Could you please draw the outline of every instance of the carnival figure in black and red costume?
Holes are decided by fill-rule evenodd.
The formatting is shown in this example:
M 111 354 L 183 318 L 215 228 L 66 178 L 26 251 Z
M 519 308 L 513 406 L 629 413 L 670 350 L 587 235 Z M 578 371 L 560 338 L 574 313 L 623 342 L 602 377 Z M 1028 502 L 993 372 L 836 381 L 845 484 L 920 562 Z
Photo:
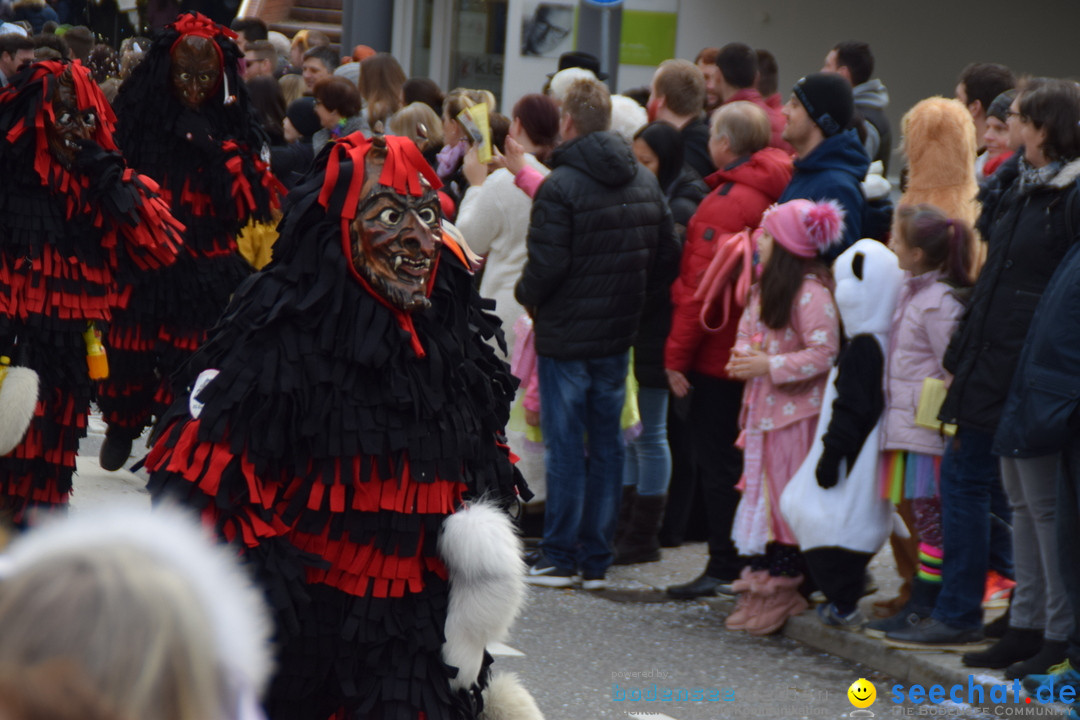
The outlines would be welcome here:
M 132 441 L 169 405 L 173 395 L 170 376 L 200 345 L 251 268 L 238 253 L 236 236 L 249 219 L 269 220 L 284 190 L 270 172 L 268 141 L 254 113 L 237 67 L 241 56 L 233 32 L 198 14 L 186 13 L 158 34 L 145 58 L 120 89 L 115 105 L 118 118 L 117 141 L 131 166 L 157 180 L 176 217 L 184 223 L 187 252 L 164 276 L 149 278 L 135 287 L 128 311 L 115 317 L 106 337 L 112 373 L 99 389 L 99 404 L 108 427 L 100 464 L 109 471 L 120 468 L 129 458 Z
M 356 133 L 328 146 L 305 181 L 293 188 L 272 263 L 242 285 L 214 333 L 186 368 L 194 390 L 164 417 L 165 428 L 147 458 L 152 496 L 175 496 L 197 509 L 222 537 L 239 545 L 264 584 L 277 613 L 281 653 L 267 708 L 271 719 L 463 720 L 481 717 L 480 704 L 496 705 L 506 718 L 539 718 L 531 697 L 504 676 L 489 680 L 484 645 L 506 631 L 524 594 L 521 549 L 504 510 L 528 492 L 512 463 L 503 433 L 516 382 L 485 339 L 500 331 L 472 284 L 466 253 L 441 227 L 437 177 L 409 139 Z
M 84 436 L 92 388 L 87 359 L 89 326 L 105 323 L 130 301 L 131 281 L 171 264 L 180 250 L 180 224 L 173 219 L 154 182 L 127 168 L 113 141 L 114 114 L 87 69 L 80 65 L 46 60 L 22 70 L 0 93 L 0 177 L 4 177 L 0 200 L 0 353 L 37 372 L 40 382 L 37 406 L 27 434 L 13 451 L 0 459 L 0 506 L 15 524 L 24 525 L 29 508 L 64 506 L 70 493 L 79 439 Z

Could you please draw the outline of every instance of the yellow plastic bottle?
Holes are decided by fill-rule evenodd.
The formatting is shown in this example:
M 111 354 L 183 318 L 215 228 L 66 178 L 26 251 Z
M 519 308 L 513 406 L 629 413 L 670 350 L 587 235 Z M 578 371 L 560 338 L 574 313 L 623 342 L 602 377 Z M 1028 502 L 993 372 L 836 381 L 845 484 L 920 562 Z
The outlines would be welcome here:
M 100 331 L 97 330 L 93 323 L 89 323 L 87 329 L 83 335 L 87 350 L 87 361 L 90 380 L 102 380 L 107 378 L 109 374 L 108 362 L 105 349 L 102 343 Z

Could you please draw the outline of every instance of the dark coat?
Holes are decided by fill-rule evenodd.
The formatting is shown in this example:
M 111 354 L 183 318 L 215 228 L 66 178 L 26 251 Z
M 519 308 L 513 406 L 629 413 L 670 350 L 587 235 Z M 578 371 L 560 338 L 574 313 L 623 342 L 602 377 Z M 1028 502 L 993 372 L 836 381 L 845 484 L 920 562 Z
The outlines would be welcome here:
M 665 195 L 672 213 L 674 223 L 685 230 L 691 218 L 697 210 L 700 203 L 710 189 L 691 167 L 684 167 L 682 171 L 665 191 Z
M 1021 192 L 1017 175 L 995 204 L 989 205 L 983 212 L 992 212 L 991 219 L 980 219 L 979 226 L 989 229 L 987 259 L 974 288 L 970 305 L 951 341 L 943 365 L 955 375 L 939 417 L 943 420 L 991 434 L 996 431 L 1004 404 L 1035 309 L 1051 277 L 1080 233 L 1080 205 L 1076 197 L 1080 164 L 1079 160 L 1066 165 L 1051 183 Z
M 515 291 L 516 300 L 532 312 L 537 355 L 564 360 L 578 360 L 612 356 L 629 350 L 636 335 L 647 292 L 662 282 L 653 268 L 667 266 L 662 256 L 679 252 L 671 215 L 655 176 L 637 163 L 628 142 L 611 132 L 594 132 L 567 142 L 553 153 L 550 159 L 552 170 L 534 198 L 527 240 L 528 258 Z
M 828 263 L 862 237 L 863 216 L 866 210 L 866 201 L 861 184 L 866 175 L 870 162 L 854 128 L 827 138 L 807 156 L 794 161 L 795 174 L 777 203 L 782 203 L 795 199 L 825 200 L 834 198 L 845 211 L 845 229 L 842 242 L 830 250 L 825 256 Z
M 305 138 L 291 143 L 271 147 L 271 167 L 274 174 L 283 184 L 287 189 L 291 189 L 308 170 L 311 166 L 314 159 L 313 145 L 310 139 Z
M 642 386 L 656 388 L 668 388 L 668 383 L 664 365 L 664 349 L 672 321 L 671 285 L 678 276 L 682 249 L 685 237 L 685 228 L 709 189 L 691 168 L 686 168 L 666 191 L 667 201 L 676 225 L 679 242 L 679 253 L 665 253 L 659 257 L 655 269 L 656 276 L 649 294 L 641 317 L 637 339 L 634 345 L 634 367 L 635 377 Z
M 710 135 L 709 127 L 705 120 L 699 116 L 689 122 L 680 129 L 679 134 L 682 139 L 685 162 L 702 178 L 706 177 L 716 171 L 708 147 Z
M 24 21 L 30 23 L 34 35 L 40 34 L 45 23 L 51 21 L 59 23 L 59 18 L 57 13 L 47 4 L 42 7 L 34 7 L 24 6 L 15 8 L 13 18 L 17 22 Z
M 995 437 L 994 452 L 1011 457 L 1037 457 L 1060 451 L 1080 429 L 1075 411 L 1080 401 L 1080 243 L 1074 243 L 1060 267 L 1054 274 L 1036 310 L 1012 383 Z

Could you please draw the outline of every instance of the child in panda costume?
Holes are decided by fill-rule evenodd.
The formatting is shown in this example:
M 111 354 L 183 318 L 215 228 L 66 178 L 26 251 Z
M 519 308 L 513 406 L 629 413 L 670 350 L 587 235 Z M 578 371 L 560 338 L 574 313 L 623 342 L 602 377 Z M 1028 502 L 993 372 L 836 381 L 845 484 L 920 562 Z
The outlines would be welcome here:
M 825 624 L 858 628 L 865 621 L 856 604 L 862 593 L 866 566 L 893 530 L 891 505 L 881 495 L 878 485 L 879 430 L 884 403 L 883 382 L 884 361 L 892 316 L 905 277 L 893 252 L 876 240 L 862 239 L 838 257 L 833 268 L 836 284 L 835 298 L 847 342 L 831 372 L 815 436 L 817 440 L 781 497 L 781 511 L 799 542 L 812 577 L 828 600 L 817 612 Z

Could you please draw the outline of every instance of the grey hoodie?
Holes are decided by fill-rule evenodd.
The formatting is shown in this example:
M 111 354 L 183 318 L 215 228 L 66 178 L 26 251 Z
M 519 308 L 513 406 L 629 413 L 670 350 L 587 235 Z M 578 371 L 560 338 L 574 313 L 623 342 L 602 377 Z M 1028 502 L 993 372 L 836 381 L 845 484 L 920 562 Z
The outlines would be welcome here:
M 884 118 L 884 110 L 889 104 L 888 90 L 880 80 L 875 78 L 854 87 L 853 92 L 854 105 L 867 121 L 865 124 L 866 138 L 864 146 L 870 159 L 878 159 L 878 153 L 881 143 L 881 133 L 879 129 L 879 118 Z

